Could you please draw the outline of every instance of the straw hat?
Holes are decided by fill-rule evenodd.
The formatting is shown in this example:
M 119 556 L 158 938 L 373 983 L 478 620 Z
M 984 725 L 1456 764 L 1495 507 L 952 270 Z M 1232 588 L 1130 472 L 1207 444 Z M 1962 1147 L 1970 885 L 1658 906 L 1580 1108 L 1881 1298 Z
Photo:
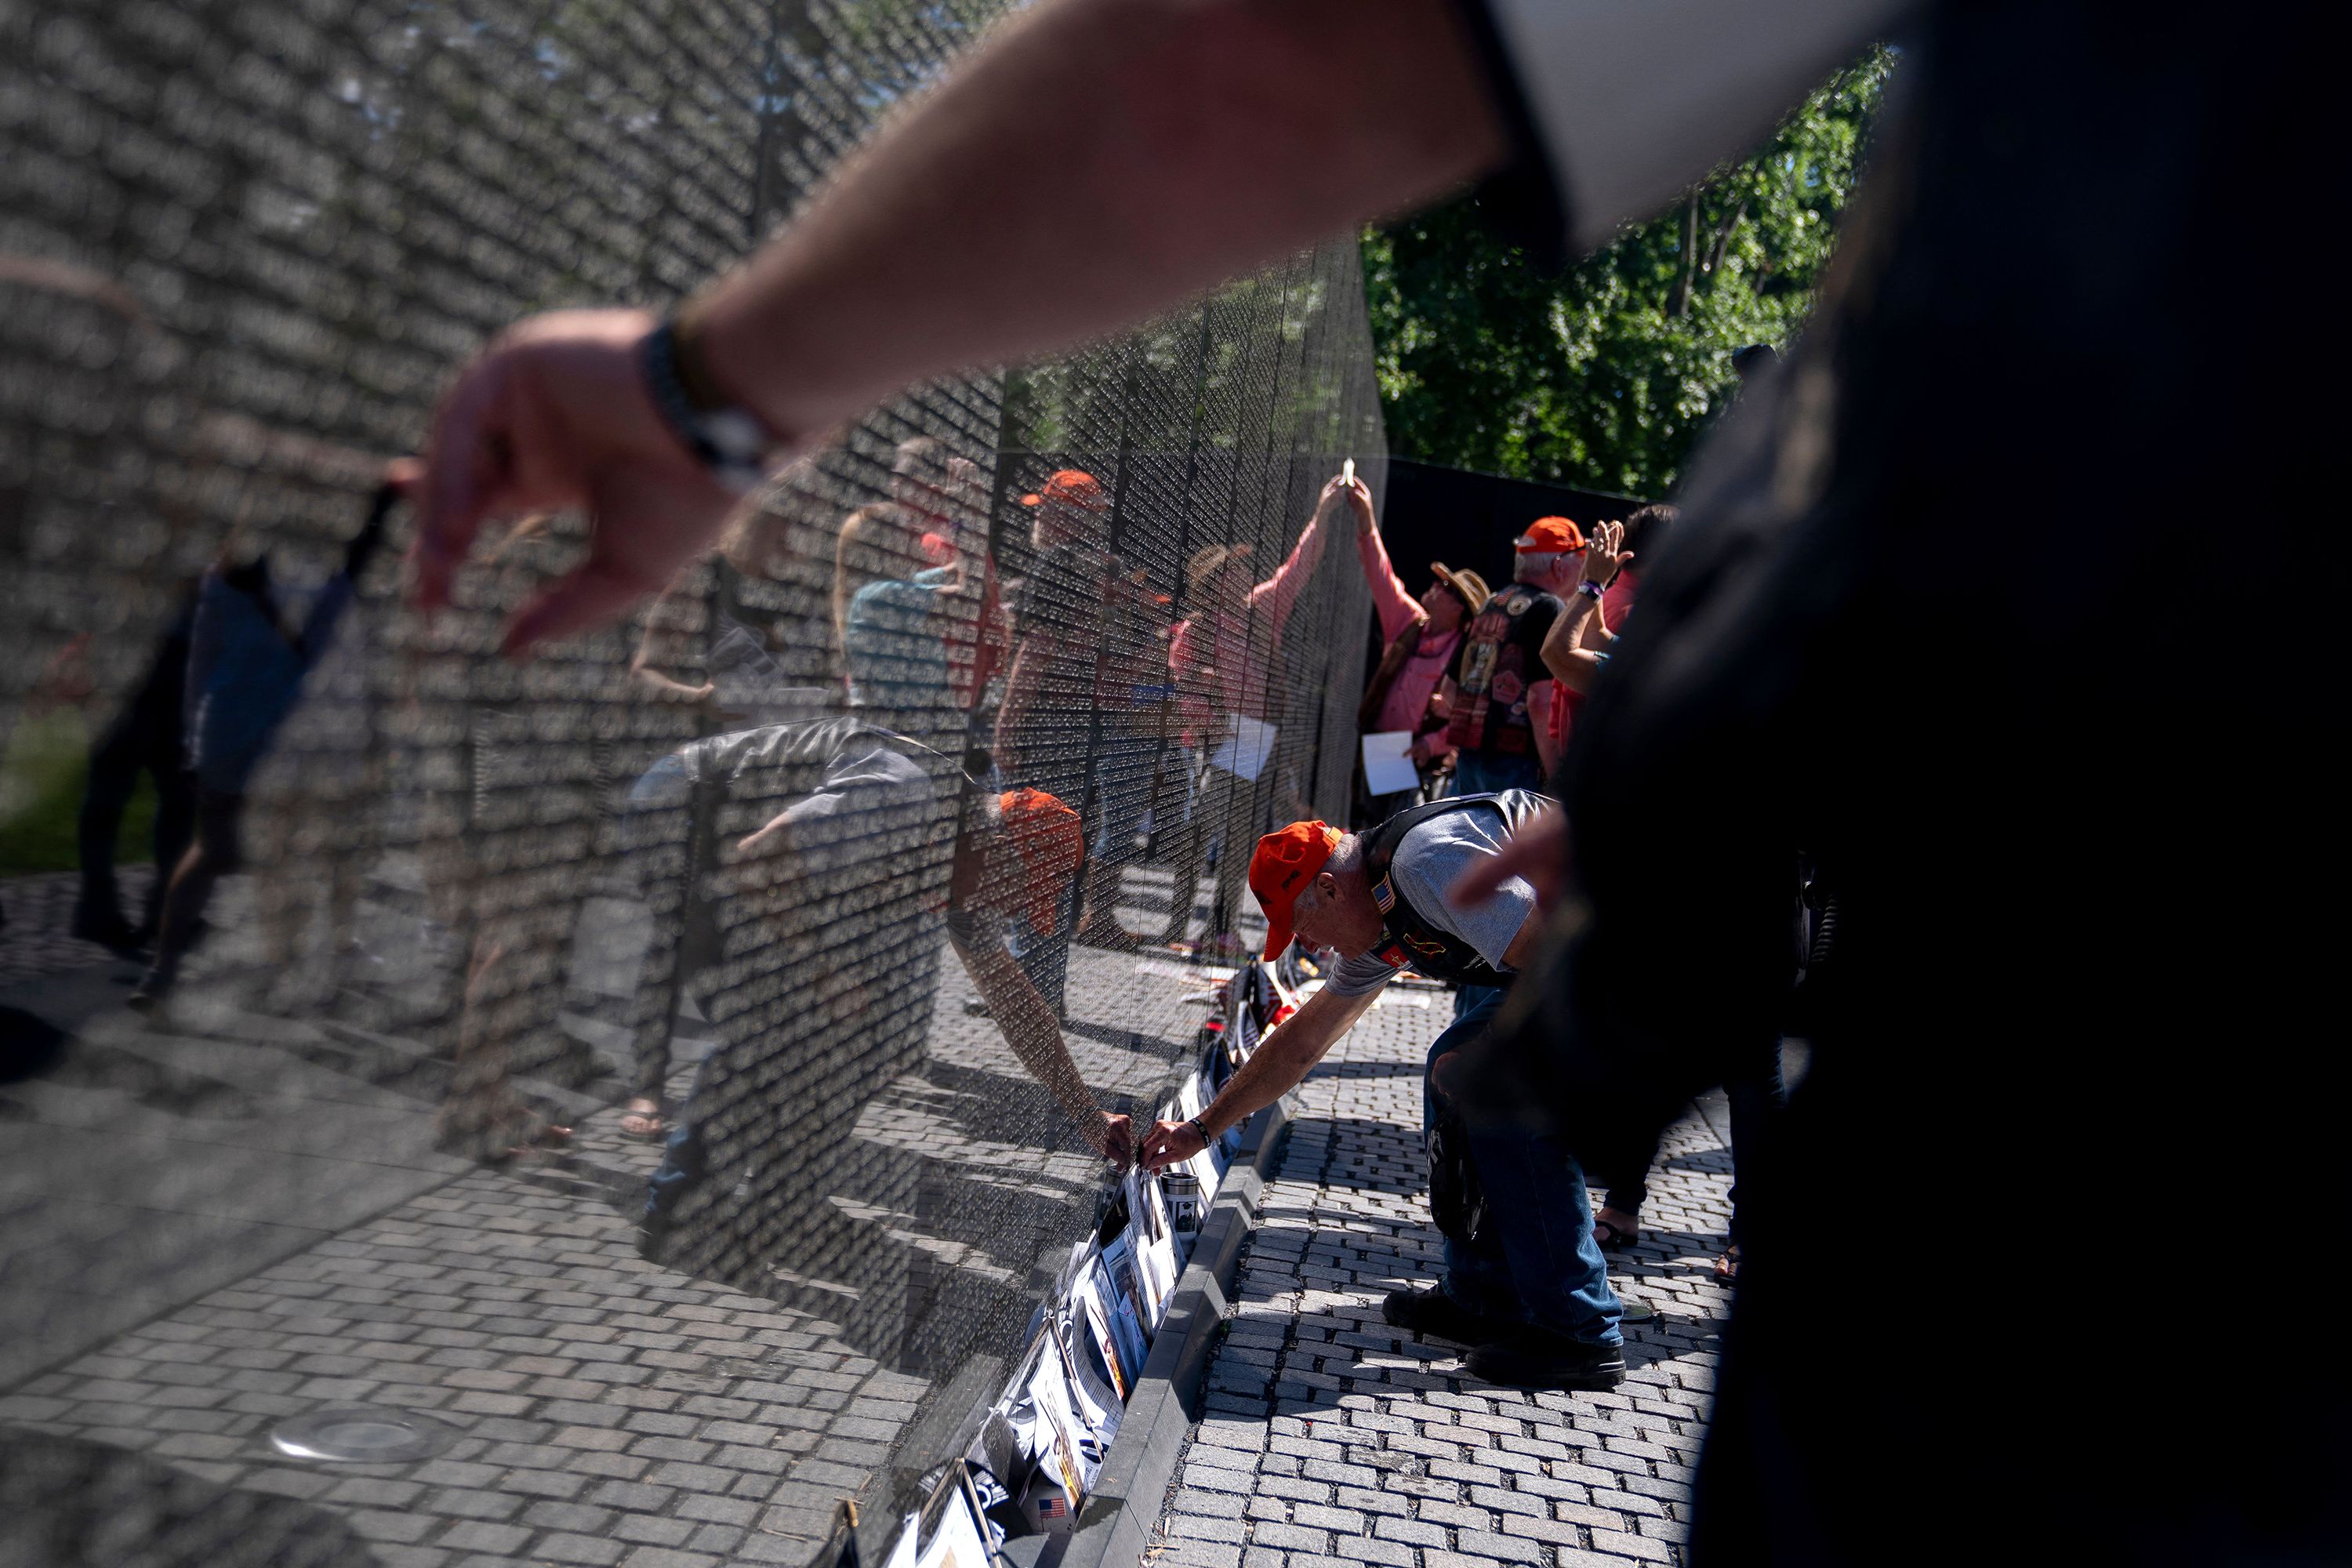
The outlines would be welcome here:
M 1477 572 L 1467 570 L 1453 571 L 1441 562 L 1432 562 L 1431 568 L 1435 576 L 1464 600 L 1468 614 L 1475 615 L 1484 606 L 1491 592 L 1484 579 Z

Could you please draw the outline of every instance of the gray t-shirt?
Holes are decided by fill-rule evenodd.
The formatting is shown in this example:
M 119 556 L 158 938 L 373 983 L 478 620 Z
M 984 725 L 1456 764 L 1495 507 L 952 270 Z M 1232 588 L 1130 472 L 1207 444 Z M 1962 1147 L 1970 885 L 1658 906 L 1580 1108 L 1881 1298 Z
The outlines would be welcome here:
M 1431 924 L 1470 943 L 1493 967 L 1505 971 L 1504 953 L 1536 906 L 1535 890 L 1524 878 L 1511 877 L 1489 898 L 1471 910 L 1456 910 L 1444 897 L 1446 890 L 1479 858 L 1496 854 L 1510 833 L 1501 811 L 1483 803 L 1437 816 L 1408 831 L 1391 858 L 1390 876 L 1396 892 Z M 1326 985 L 1340 996 L 1355 996 L 1380 990 L 1398 971 L 1378 956 L 1378 950 L 1340 960 Z

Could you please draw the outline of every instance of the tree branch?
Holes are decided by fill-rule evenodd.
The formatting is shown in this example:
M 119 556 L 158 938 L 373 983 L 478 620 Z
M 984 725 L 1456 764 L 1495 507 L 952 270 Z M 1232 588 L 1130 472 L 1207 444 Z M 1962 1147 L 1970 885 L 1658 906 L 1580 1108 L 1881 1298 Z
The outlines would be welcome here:
M 1705 270 L 1711 277 L 1718 270 L 1724 259 L 1729 239 L 1744 216 L 1749 198 L 1744 195 L 1729 216 L 1716 232 Z
M 1687 316 L 1697 263 L 1697 233 L 1699 194 L 1695 186 L 1685 197 L 1681 249 L 1683 266 L 1668 307 L 1668 315 L 1678 318 Z

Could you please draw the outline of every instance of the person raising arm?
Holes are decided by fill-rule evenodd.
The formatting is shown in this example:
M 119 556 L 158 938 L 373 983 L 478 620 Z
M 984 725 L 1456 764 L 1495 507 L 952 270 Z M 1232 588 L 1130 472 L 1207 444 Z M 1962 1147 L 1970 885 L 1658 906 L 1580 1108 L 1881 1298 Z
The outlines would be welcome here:
M 1606 627 L 1601 613 L 1602 597 L 1616 574 L 1633 562 L 1633 552 L 1622 549 L 1623 524 L 1608 521 L 1598 524 L 1588 539 L 1580 579 L 1574 590 L 1565 596 L 1563 611 L 1547 633 L 1540 649 L 1543 663 L 1559 685 L 1580 697 L 1588 692 L 1607 660 L 1616 635 Z

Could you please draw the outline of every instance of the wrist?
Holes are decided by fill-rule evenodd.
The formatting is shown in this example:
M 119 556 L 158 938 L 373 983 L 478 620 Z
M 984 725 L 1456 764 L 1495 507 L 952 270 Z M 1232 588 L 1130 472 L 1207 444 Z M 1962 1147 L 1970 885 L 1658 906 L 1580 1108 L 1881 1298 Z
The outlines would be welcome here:
M 1601 598 L 1606 590 L 1603 584 L 1589 577 L 1579 582 L 1577 592 L 1597 601 Z
M 1188 1119 L 1186 1123 L 1200 1138 L 1204 1150 L 1215 1142 L 1215 1135 L 1210 1131 L 1200 1114 Z
M 656 325 L 641 342 L 638 354 L 642 384 L 662 423 L 719 484 L 739 494 L 748 492 L 782 462 L 789 439 L 758 411 L 730 397 L 712 374 L 702 349 L 700 319 L 691 305 L 683 312 Z

